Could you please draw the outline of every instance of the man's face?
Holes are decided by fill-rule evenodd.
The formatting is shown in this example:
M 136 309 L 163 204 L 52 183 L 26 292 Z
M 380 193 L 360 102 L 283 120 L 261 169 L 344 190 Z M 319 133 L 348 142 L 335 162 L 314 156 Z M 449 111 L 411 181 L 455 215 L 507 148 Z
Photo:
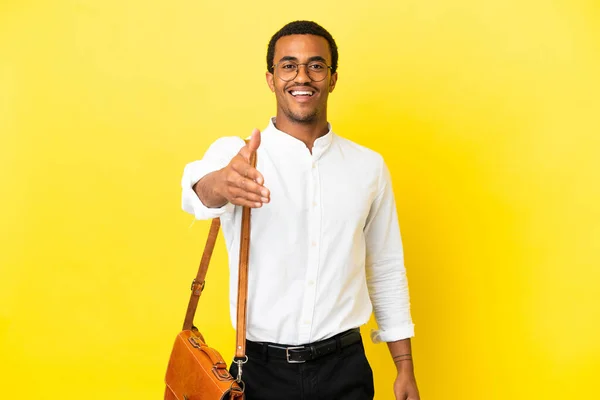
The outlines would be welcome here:
M 284 117 L 294 123 L 310 123 L 318 121 L 320 116 L 326 120 L 326 113 L 328 94 L 334 89 L 337 78 L 337 73 L 332 74 L 329 70 L 326 78 L 319 82 L 315 82 L 308 76 L 306 67 L 303 65 L 298 68 L 298 75 L 289 82 L 284 81 L 278 77 L 277 68 L 273 73 L 267 72 L 267 83 L 276 96 L 277 101 L 278 117 Z M 331 55 L 328 42 L 325 38 L 319 36 L 302 34 L 285 36 L 276 41 L 273 64 L 277 64 L 283 61 L 293 61 L 300 64 L 316 61 L 322 61 L 331 66 Z M 307 96 L 306 91 L 313 94 Z

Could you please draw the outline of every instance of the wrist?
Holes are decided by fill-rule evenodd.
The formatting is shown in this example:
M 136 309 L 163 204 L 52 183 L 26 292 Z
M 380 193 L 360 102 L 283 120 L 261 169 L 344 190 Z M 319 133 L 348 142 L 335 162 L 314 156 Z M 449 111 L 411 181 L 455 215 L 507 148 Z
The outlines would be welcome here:
M 403 354 L 392 357 L 395 364 L 397 370 L 399 374 L 401 373 L 412 372 L 414 367 L 413 365 L 412 354 Z
M 401 371 L 411 371 L 414 369 L 414 365 L 412 360 L 403 360 L 401 361 L 395 362 L 396 369 L 400 372 Z
M 221 194 L 220 186 L 222 170 L 217 170 L 201 178 L 193 187 L 193 189 L 203 204 L 209 208 L 219 208 L 227 204 L 228 200 Z

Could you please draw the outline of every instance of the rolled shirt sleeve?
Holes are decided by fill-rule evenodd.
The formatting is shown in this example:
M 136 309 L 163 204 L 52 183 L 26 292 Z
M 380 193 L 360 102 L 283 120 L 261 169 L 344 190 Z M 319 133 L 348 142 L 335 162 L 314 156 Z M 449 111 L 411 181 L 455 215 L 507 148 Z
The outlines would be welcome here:
M 183 210 L 194 215 L 199 220 L 219 217 L 225 213 L 233 212 L 235 205 L 228 203 L 219 208 L 209 208 L 203 204 L 193 189 L 193 187 L 201 178 L 210 173 L 216 171 L 225 167 L 244 145 L 244 141 L 238 137 L 224 137 L 215 141 L 206 152 L 201 160 L 195 161 L 190 163 L 185 166 L 181 182 L 182 192 L 182 206 Z
M 380 179 L 380 191 L 372 204 L 365 228 L 366 252 L 366 268 L 367 284 L 377 324 L 379 329 L 371 331 L 371 338 L 375 343 L 382 342 L 390 342 L 409 338 L 414 336 L 414 326 L 410 312 L 410 300 L 404 260 L 403 250 L 390 174 L 382 159 Z

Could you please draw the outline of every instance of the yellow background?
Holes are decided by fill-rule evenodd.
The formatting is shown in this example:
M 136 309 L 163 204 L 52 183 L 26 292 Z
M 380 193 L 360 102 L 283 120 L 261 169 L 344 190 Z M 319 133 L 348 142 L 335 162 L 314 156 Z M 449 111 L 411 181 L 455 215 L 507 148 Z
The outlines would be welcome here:
M 208 226 L 181 211 L 179 181 L 184 164 L 201 156 L 210 142 L 223 135 L 247 136 L 254 127 L 263 128 L 275 110 L 274 98 L 264 82 L 266 44 L 272 33 L 293 19 L 315 19 L 332 32 L 340 48 L 339 82 L 330 100 L 329 117 L 338 133 L 383 153 L 392 172 L 404 240 L 417 336 L 414 340 L 416 372 L 423 399 L 598 399 L 600 366 L 600 161 L 600 8 L 597 1 L 447 0 L 312 2 L 221 1 L 5 0 L 0 3 L 0 351 L 2 398 L 77 399 L 159 399 L 171 343 L 178 332 Z M 224 245 L 220 240 L 197 320 L 209 342 L 231 359 L 234 338 L 226 306 L 227 272 Z M 367 345 L 376 378 L 376 400 L 392 399 L 394 369 L 385 346 Z

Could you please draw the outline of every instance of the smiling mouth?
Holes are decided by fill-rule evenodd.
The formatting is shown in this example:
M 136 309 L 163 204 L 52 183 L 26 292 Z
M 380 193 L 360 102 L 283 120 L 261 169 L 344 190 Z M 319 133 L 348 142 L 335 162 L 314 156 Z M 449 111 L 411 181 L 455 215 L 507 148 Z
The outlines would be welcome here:
M 315 92 L 310 90 L 289 90 L 291 91 L 287 91 L 294 97 L 311 97 L 313 96 Z

